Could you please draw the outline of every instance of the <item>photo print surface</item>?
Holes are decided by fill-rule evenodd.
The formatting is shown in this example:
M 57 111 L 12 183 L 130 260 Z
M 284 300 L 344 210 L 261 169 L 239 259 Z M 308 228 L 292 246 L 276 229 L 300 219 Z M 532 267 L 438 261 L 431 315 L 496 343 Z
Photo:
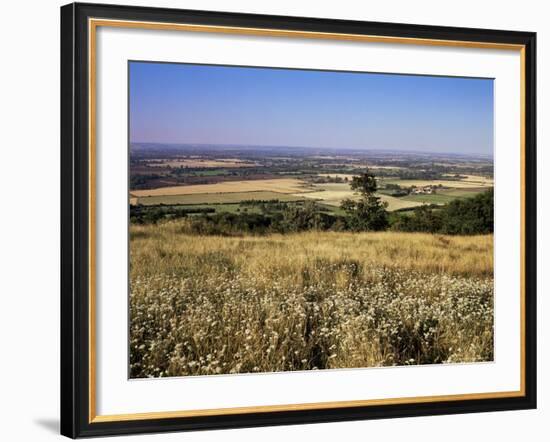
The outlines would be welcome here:
M 129 61 L 129 251 L 130 261 L 129 330 L 130 378 L 146 378 L 463 363 L 491 362 L 494 356 L 493 229 L 493 190 L 494 104 L 492 79 L 150 62 Z

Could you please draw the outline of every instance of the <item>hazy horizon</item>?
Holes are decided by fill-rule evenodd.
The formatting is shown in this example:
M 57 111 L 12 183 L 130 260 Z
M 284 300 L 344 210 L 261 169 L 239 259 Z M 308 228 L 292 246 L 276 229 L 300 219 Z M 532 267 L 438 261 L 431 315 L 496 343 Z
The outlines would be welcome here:
M 493 80 L 489 79 L 304 70 L 142 62 L 130 62 L 129 108 L 130 138 L 132 144 L 197 145 L 223 145 L 228 146 L 306 148 L 325 150 L 391 151 L 416 153 L 493 155 Z
M 304 146 L 282 145 L 261 145 L 253 144 L 249 145 L 245 144 L 219 143 L 199 143 L 161 142 L 149 141 L 145 142 L 141 141 L 131 141 L 129 145 L 147 145 L 177 147 L 208 147 L 231 148 L 270 149 L 274 149 L 278 148 L 285 149 L 305 149 L 327 151 L 334 153 L 338 153 L 335 151 L 352 152 L 392 153 L 421 154 L 446 155 L 478 156 L 487 157 L 493 157 L 493 151 L 487 154 L 483 153 L 467 152 L 459 152 L 427 151 L 404 149 L 352 148 L 344 147 Z

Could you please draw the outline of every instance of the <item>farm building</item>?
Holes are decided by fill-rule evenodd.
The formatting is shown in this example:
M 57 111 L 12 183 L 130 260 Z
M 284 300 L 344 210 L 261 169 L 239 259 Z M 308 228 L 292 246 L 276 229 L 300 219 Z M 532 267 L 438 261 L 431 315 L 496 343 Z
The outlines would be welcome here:
M 430 194 L 435 193 L 435 189 L 431 186 L 425 186 L 423 187 L 416 187 L 412 188 L 411 193 L 414 194 Z

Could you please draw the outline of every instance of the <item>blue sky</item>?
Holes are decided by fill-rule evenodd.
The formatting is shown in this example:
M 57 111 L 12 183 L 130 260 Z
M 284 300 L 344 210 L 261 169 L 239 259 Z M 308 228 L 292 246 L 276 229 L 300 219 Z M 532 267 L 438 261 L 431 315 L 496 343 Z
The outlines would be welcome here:
M 315 147 L 491 154 L 493 150 L 493 80 L 383 74 L 256 68 L 166 63 L 130 62 L 130 142 L 306 146 Z

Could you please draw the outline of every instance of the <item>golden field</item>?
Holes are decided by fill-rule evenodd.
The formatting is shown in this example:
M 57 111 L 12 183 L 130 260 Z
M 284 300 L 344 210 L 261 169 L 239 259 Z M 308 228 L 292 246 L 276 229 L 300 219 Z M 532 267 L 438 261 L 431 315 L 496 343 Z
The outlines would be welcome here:
M 131 196 L 136 197 L 141 197 L 171 195 L 206 194 L 213 193 L 232 193 L 262 191 L 268 191 L 282 193 L 291 193 L 307 191 L 307 183 L 301 180 L 293 178 L 283 178 L 279 179 L 246 180 L 242 181 L 229 181 L 212 184 L 204 184 L 176 186 L 142 190 L 131 190 Z
M 130 255 L 130 346 L 131 378 L 384 366 L 441 363 L 489 361 L 493 358 L 493 235 L 466 237 L 394 232 L 366 233 L 314 232 L 280 235 L 225 237 L 191 235 L 187 219 L 153 225 L 131 226 Z

